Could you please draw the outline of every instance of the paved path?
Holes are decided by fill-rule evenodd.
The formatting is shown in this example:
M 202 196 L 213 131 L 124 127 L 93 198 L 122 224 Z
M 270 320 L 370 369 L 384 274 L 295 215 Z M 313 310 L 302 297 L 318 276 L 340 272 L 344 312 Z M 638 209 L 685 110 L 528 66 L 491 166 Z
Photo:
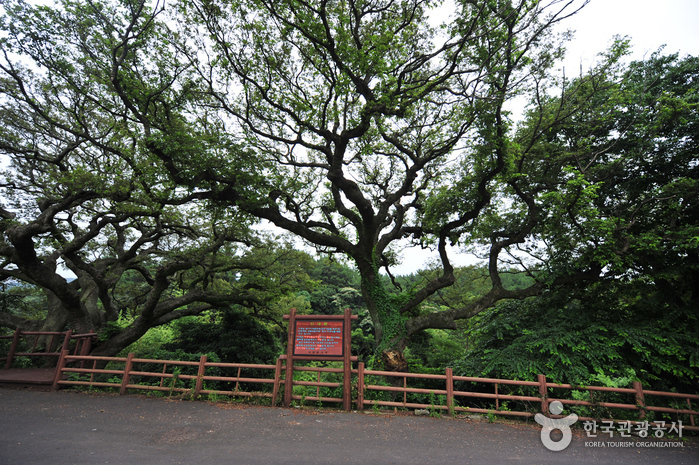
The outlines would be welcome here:
M 0 389 L 0 465 L 45 464 L 256 464 L 526 464 L 699 464 L 699 443 L 695 440 L 681 448 L 604 448 L 586 447 L 584 434 L 576 436 L 564 452 L 550 452 L 540 442 L 540 429 L 534 425 L 515 426 L 460 419 L 334 412 L 175 401 L 137 396 L 96 395 L 68 392 L 46 392 Z

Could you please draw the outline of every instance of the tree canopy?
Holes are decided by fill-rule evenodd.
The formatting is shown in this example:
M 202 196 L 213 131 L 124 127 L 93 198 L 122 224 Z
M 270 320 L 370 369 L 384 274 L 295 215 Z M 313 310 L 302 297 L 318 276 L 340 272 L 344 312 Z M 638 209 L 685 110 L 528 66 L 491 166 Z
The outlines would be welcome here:
M 411 334 L 428 327 L 453 328 L 456 320 L 475 314 L 500 299 L 535 294 L 539 287 L 513 292 L 502 287 L 498 267 L 499 252 L 524 238 L 528 231 L 501 235 L 490 250 L 492 291 L 482 300 L 462 308 L 413 316 L 423 300 L 455 281 L 447 246 L 476 239 L 475 220 L 485 215 L 502 182 L 517 174 L 511 168 L 516 154 L 507 137 L 511 123 L 504 108 L 511 99 L 546 77 L 546 72 L 562 54 L 551 27 L 576 10 L 568 4 L 541 5 L 537 2 L 456 2 L 455 20 L 436 26 L 429 21 L 430 10 L 442 2 L 407 1 L 247 2 L 185 1 L 181 3 L 180 36 L 189 40 L 178 49 L 189 56 L 198 82 L 221 118 L 221 132 L 230 139 L 229 160 L 256 158 L 255 172 L 265 175 L 254 191 L 240 189 L 236 177 L 226 178 L 207 169 L 191 174 L 188 154 L 152 147 L 177 181 L 212 191 L 210 196 L 296 234 L 323 251 L 350 256 L 361 275 L 363 296 L 375 326 L 380 351 L 401 352 Z M 389 295 L 379 275 L 380 267 L 389 272 L 399 245 L 407 240 L 439 250 L 442 273 L 395 298 Z M 498 225 L 499 230 L 513 227 L 507 223 Z
M 10 159 L 0 184 L 3 199 L 1 209 L 0 277 L 40 287 L 47 295 L 48 316 L 41 322 L 6 312 L 0 313 L 2 325 L 58 332 L 68 326 L 79 332 L 103 329 L 126 313 L 134 322 L 101 344 L 98 351 L 112 355 L 143 335 L 149 328 L 216 307 L 234 304 L 264 308 L 270 297 L 286 291 L 299 283 L 263 283 L 259 275 L 252 284 L 252 273 L 283 262 L 282 257 L 291 252 L 248 230 L 253 221 L 236 210 L 221 210 L 201 202 L 198 194 L 175 185 L 145 147 L 145 141 L 158 125 L 159 112 L 171 111 L 165 101 L 176 102 L 182 92 L 174 83 L 181 69 L 176 65 L 165 71 L 165 58 L 157 64 L 147 56 L 163 48 L 165 30 L 155 26 L 156 11 L 149 11 L 144 3 L 101 4 L 65 2 L 59 7 L 31 6 L 23 2 L 4 2 L 2 50 L 0 65 L 0 152 Z M 146 118 L 138 116 L 156 100 L 162 104 Z M 204 127 L 187 134 L 193 139 L 206 140 Z M 243 281 L 236 274 L 249 271 Z M 65 279 L 71 271 L 75 279 Z
M 547 99 L 543 106 L 548 112 L 534 112 L 520 130 L 519 137 L 529 137 L 538 130 L 547 114 L 563 111 L 579 99 L 593 99 L 596 105 L 564 122 L 545 128 L 535 150 L 564 162 L 544 167 L 542 175 L 561 189 L 544 192 L 541 198 L 555 207 L 539 227 L 547 234 L 537 234 L 519 249 L 546 267 L 538 272 L 555 273 L 557 269 L 578 264 L 601 267 L 598 280 L 561 289 L 549 289 L 539 298 L 523 302 L 505 302 L 489 312 L 476 331 L 477 347 L 458 364 L 465 372 L 519 378 L 546 372 L 557 382 L 590 383 L 609 376 L 640 380 L 659 389 L 696 389 L 699 378 L 697 345 L 699 297 L 698 223 L 699 179 L 697 124 L 699 61 L 696 57 L 663 56 L 659 51 L 643 62 L 634 62 L 624 68 L 620 80 L 605 79 L 596 84 L 575 80 L 567 85 L 574 87 L 590 86 L 572 100 L 564 94 Z M 542 177 L 529 176 L 528 188 L 534 190 Z M 520 254 L 514 261 L 528 267 Z M 547 231 L 566 231 L 565 235 Z

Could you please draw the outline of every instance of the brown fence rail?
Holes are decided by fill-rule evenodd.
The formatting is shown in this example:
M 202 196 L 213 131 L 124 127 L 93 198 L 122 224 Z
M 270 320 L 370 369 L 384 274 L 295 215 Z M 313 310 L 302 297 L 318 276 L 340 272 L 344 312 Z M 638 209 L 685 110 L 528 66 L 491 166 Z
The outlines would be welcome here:
M 451 368 L 446 368 L 445 375 L 391 372 L 367 370 L 361 362 L 357 371 L 358 381 L 358 392 L 357 407 L 361 410 L 366 406 L 378 406 L 444 410 L 450 412 L 463 412 L 525 417 L 532 417 L 538 412 L 549 414 L 548 405 L 556 400 L 566 405 L 613 409 L 636 410 L 640 421 L 580 416 L 578 420 L 587 421 L 605 420 L 617 422 L 623 421 L 633 425 L 644 423 L 647 412 L 656 412 L 668 414 L 676 418 L 686 414 L 690 419 L 689 425 L 683 425 L 683 429 L 688 430 L 699 431 L 694 416 L 699 414 L 699 410 L 692 409 L 692 402 L 699 403 L 699 395 L 656 391 L 644 390 L 640 382 L 633 382 L 633 388 L 619 388 L 592 386 L 580 386 L 547 382 L 545 375 L 539 375 L 537 381 L 523 381 L 502 379 L 454 376 Z M 594 392 L 603 392 L 625 394 L 633 399 L 633 403 L 599 402 L 594 401 Z M 686 403 L 687 408 L 674 408 L 648 405 L 648 397 L 672 397 Z M 407 384 L 408 379 L 444 380 L 444 389 L 409 388 Z M 467 382 L 492 386 L 493 393 L 475 391 L 460 391 L 454 389 L 454 382 Z M 478 399 L 485 399 L 495 404 L 495 408 L 478 408 L 456 405 L 457 398 Z M 367 391 L 380 391 L 403 395 L 402 401 L 371 400 L 365 399 Z M 389 386 L 364 383 L 367 376 L 375 376 L 396 378 L 403 381 L 403 386 Z M 429 394 L 438 400 L 440 396 L 445 399 L 444 403 L 437 402 L 429 404 L 407 402 L 408 393 Z M 499 393 L 501 386 L 519 386 L 537 390 L 538 395 L 518 395 Z M 587 391 L 591 400 L 587 401 L 556 397 L 552 394 L 559 390 L 576 391 L 580 392 Z M 529 406 L 528 409 L 513 410 L 500 407 L 505 402 L 511 402 L 517 405 Z M 664 426 L 663 422 L 648 422 L 649 425 Z M 548 415 L 553 418 L 561 418 L 565 415 Z
M 663 421 L 648 421 L 646 417 L 652 412 L 690 420 L 681 426 L 686 430 L 699 431 L 694 419 L 699 412 L 693 405 L 699 404 L 699 395 L 645 390 L 639 382 L 633 382 L 633 388 L 619 388 L 549 383 L 544 375 L 539 375 L 537 381 L 527 381 L 459 376 L 454 376 L 451 368 L 447 368 L 444 374 L 427 374 L 366 370 L 363 362 L 351 372 L 356 378 L 356 398 L 352 400 L 360 411 L 367 406 L 426 409 L 455 413 L 461 412 L 524 417 L 532 417 L 537 413 L 549 414 L 550 402 L 559 401 L 567 406 L 602 408 L 607 416 L 578 416 L 581 421 L 608 421 L 623 422 L 634 425 L 646 422 L 651 426 L 664 426 Z M 54 390 L 64 386 L 81 386 L 115 388 L 123 395 L 129 390 L 136 390 L 187 393 L 193 396 L 208 395 L 259 397 L 271 398 L 273 405 L 277 403 L 281 385 L 285 383 L 286 372 L 282 358 L 278 359 L 276 365 L 208 362 L 205 355 L 198 361 L 185 361 L 140 359 L 131 354 L 124 358 L 71 355 L 69 351 L 62 351 L 53 385 Z M 321 389 L 338 389 L 343 383 L 321 381 L 321 374 L 342 374 L 341 368 L 299 366 L 293 371 L 316 373 L 315 380 L 291 380 L 293 386 L 316 389 L 314 395 L 292 395 L 293 400 L 317 402 L 344 402 L 341 398 L 322 395 Z M 648 399 L 672 398 L 688 407 L 680 408 L 653 405 Z M 612 418 L 611 410 L 637 411 L 638 421 Z M 610 402 L 594 400 L 600 393 L 612 393 L 628 398 L 627 402 Z M 436 383 L 444 388 L 430 389 L 409 386 L 409 380 Z M 240 384 L 272 386 L 272 392 L 241 390 Z M 224 382 L 236 387 L 230 389 L 207 389 L 206 382 Z M 431 403 L 410 402 L 408 396 L 417 394 L 430 397 Z M 244 374 L 249 370 L 260 370 L 269 372 L 269 377 L 254 377 Z M 234 370 L 236 376 L 221 376 L 211 373 L 215 369 Z M 579 397 L 586 392 L 589 400 L 572 399 L 564 394 L 575 390 Z M 369 382 L 369 378 L 397 381 L 388 385 Z M 392 400 L 374 399 L 366 397 L 380 397 L 384 392 Z M 522 391 L 515 394 L 505 392 L 513 389 Z M 191 373 L 181 373 L 179 369 L 189 369 Z M 474 401 L 487 404 L 474 407 Z M 466 390 L 463 386 L 473 386 L 474 390 Z M 560 419 L 564 415 L 548 415 Z M 142 383 L 132 382 L 137 377 Z M 109 379 L 98 381 L 96 377 Z
M 69 351 L 64 351 L 59 360 L 53 385 L 54 391 L 62 386 L 80 386 L 118 389 L 123 396 L 128 390 L 139 390 L 175 393 L 188 393 L 195 397 L 202 395 L 222 395 L 272 398 L 275 404 L 279 386 L 285 382 L 280 379 L 281 363 L 274 365 L 208 362 L 205 355 L 198 361 L 159 360 L 136 358 L 132 352 L 126 357 L 99 357 L 80 355 L 70 355 Z M 240 383 L 265 384 L 273 385 L 273 392 L 243 391 L 239 389 Z M 256 378 L 242 376 L 242 369 L 268 370 L 274 375 L 270 378 Z M 237 376 L 221 376 L 207 375 L 206 370 L 213 367 L 237 370 Z M 231 390 L 204 389 L 207 381 L 235 383 L 235 388 Z M 184 374 L 174 370 L 169 372 L 168 368 L 178 369 L 182 367 L 190 367 L 196 370 L 196 374 Z M 163 365 L 159 371 L 143 371 L 142 365 Z M 155 384 L 139 384 L 131 382 L 135 377 L 151 381 L 155 380 Z M 106 381 L 98 381 L 94 378 L 104 375 L 111 377 Z M 99 366 L 107 366 L 110 368 L 99 368 Z M 188 382 L 191 387 L 186 387 Z
M 59 358 L 63 351 L 68 350 L 75 354 L 81 354 L 86 355 L 90 351 L 93 340 L 97 335 L 93 332 L 82 334 L 73 334 L 72 330 L 65 332 L 27 331 L 23 331 L 18 327 L 12 335 L 0 336 L 0 339 L 13 339 L 10 348 L 6 357 L 0 358 L 0 362 L 5 362 L 4 369 L 10 369 L 15 358 L 18 357 L 33 357 L 37 358 L 52 357 Z
M 343 403 L 343 399 L 336 397 L 321 396 L 321 388 L 327 388 L 336 389 L 341 387 L 344 385 L 339 382 L 327 382 L 321 381 L 321 373 L 330 373 L 343 374 L 344 370 L 340 368 L 320 367 L 308 367 L 296 366 L 293 371 L 306 372 L 316 372 L 317 381 L 310 381 L 292 380 L 292 386 L 301 386 L 316 387 L 316 396 L 302 395 L 292 395 L 292 400 L 306 401 L 311 402 L 322 402 Z

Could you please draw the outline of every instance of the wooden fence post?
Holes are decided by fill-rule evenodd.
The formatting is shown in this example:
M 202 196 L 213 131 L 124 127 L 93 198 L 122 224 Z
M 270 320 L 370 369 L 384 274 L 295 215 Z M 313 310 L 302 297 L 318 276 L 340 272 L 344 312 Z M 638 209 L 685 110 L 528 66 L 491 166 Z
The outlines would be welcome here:
M 69 346 L 71 338 L 72 338 L 73 330 L 71 329 L 66 332 L 61 350 L 61 352 L 65 350 L 69 350 Z
M 90 330 L 88 334 L 90 334 L 84 341 L 81 350 L 80 355 L 85 356 L 89 355 L 91 348 L 94 336 L 94 330 Z
M 132 360 L 136 357 L 134 353 L 129 353 L 126 360 L 125 365 L 120 391 L 120 395 L 124 395 L 127 390 L 127 385 L 129 384 L 130 374 L 133 364 Z
M 447 404 L 449 415 L 454 415 L 454 406 L 453 383 L 453 369 L 449 366 L 446 370 L 446 382 L 447 400 Z
M 69 350 L 64 350 L 60 354 L 57 365 L 52 386 L 52 391 L 57 391 L 59 388 L 59 384 L 58 384 L 62 377 L 62 371 L 66 364 L 66 358 L 69 354 Z
M 640 381 L 634 381 L 632 384 L 636 392 L 636 404 L 639 411 L 639 419 L 645 419 L 646 415 L 645 406 L 646 408 L 645 402 L 642 385 Z
M 695 423 L 694 416 L 693 414 L 690 414 L 690 423 L 692 427 L 695 427 Z M 688 406 L 688 410 L 692 410 L 692 404 L 690 399 L 688 397 L 686 400 Z
M 343 407 L 345 411 L 350 411 L 352 402 L 351 395 L 351 316 L 351 310 L 347 307 L 344 312 L 343 357 L 343 366 L 344 370 L 343 377 Z
M 91 346 L 92 335 L 94 334 L 94 330 L 90 330 L 90 332 L 86 335 L 80 335 L 76 338 L 76 342 L 75 346 L 73 350 L 73 355 L 78 355 L 83 356 L 88 355 L 90 350 Z
M 94 333 L 94 329 L 89 331 L 90 336 L 84 338 L 79 355 L 84 356 L 90 355 L 91 347 Z M 85 368 L 85 361 L 83 360 L 80 364 L 80 368 Z
M 198 398 L 203 387 L 203 378 L 205 374 L 206 365 L 207 359 L 207 355 L 202 355 L 200 359 L 195 387 L 194 398 Z
M 18 327 L 15 332 L 13 337 L 13 341 L 10 348 L 4 369 L 10 369 L 17 347 L 19 339 L 21 332 L 21 328 Z
M 495 399 L 496 410 L 499 410 L 499 396 L 498 387 L 498 383 L 494 383 Z
M 278 357 L 276 363 L 274 381 L 273 387 L 272 406 L 275 406 L 277 401 L 277 397 L 279 393 L 279 387 L 281 379 L 282 361 L 282 357 Z
M 541 410 L 544 415 L 548 415 L 548 396 L 546 376 L 542 374 L 538 374 L 539 389 L 539 393 L 541 397 Z
M 358 367 L 358 386 L 357 409 L 362 412 L 364 403 L 364 362 L 359 362 Z
M 295 339 L 295 330 L 296 308 L 290 309 L 288 338 L 287 347 L 286 372 L 285 373 L 285 383 L 284 406 L 288 408 L 291 404 L 293 391 L 293 354 Z

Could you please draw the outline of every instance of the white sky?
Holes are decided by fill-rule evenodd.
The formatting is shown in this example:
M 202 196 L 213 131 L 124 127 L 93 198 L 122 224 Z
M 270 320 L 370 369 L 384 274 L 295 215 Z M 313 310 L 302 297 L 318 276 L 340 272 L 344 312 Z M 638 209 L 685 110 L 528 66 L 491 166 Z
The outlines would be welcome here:
M 699 0 L 593 0 L 578 13 L 560 24 L 562 28 L 575 30 L 574 40 L 569 43 L 567 57 L 564 64 L 567 76 L 576 76 L 579 72 L 581 62 L 584 71 L 596 61 L 596 56 L 610 45 L 614 35 L 627 36 L 631 37 L 632 53 L 630 59 L 639 60 L 648 57 L 660 47 L 665 44 L 664 54 L 678 53 L 682 56 L 699 54 Z M 402 265 L 391 270 L 396 274 L 406 274 L 424 268 L 426 262 L 437 257 L 436 253 L 432 253 L 418 249 L 410 249 L 402 254 Z M 466 255 L 453 255 L 453 264 L 462 266 L 476 261 L 473 257 Z
M 633 54 L 632 59 L 636 60 L 649 56 L 665 43 L 664 53 L 669 54 L 678 52 L 682 55 L 699 55 L 699 28 L 696 23 L 699 18 L 699 0 L 593 0 L 578 13 L 561 24 L 576 31 L 575 38 L 568 48 L 567 68 L 569 63 L 573 69 L 578 70 L 581 59 L 585 69 L 594 61 L 596 55 L 610 44 L 614 35 L 628 35 L 631 39 Z

